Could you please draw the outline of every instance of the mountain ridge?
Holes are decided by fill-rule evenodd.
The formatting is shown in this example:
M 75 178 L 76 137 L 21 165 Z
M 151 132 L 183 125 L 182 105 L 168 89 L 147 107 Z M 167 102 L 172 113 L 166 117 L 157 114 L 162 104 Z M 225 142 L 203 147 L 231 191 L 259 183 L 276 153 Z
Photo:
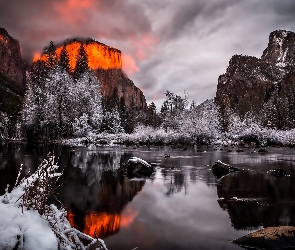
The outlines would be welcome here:
M 242 117 L 246 114 L 250 112 L 255 115 L 259 116 L 263 116 L 263 110 L 267 103 L 274 102 L 270 105 L 278 110 L 278 120 L 284 120 L 286 115 L 282 115 L 283 107 L 279 107 L 279 103 L 276 99 L 276 95 L 281 100 L 285 99 L 287 89 L 294 85 L 295 87 L 295 80 L 286 82 L 288 78 L 295 79 L 291 76 L 295 69 L 295 33 L 291 31 L 281 30 L 277 30 L 270 33 L 267 47 L 263 52 L 261 58 L 257 58 L 252 56 L 240 55 L 233 55 L 230 61 L 225 73 L 219 76 L 218 81 L 215 101 L 220 107 L 224 114 L 227 110 L 231 110 Z M 284 126 L 282 122 L 277 122 L 277 128 L 283 128 Z

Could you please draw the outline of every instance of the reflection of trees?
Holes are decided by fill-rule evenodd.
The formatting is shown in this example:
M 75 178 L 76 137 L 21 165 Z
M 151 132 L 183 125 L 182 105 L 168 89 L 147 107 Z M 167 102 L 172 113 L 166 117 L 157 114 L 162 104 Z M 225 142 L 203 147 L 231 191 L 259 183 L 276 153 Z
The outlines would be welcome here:
M 261 226 L 295 225 L 295 199 L 294 195 L 295 189 L 294 179 L 290 177 L 281 178 L 277 178 L 252 171 L 239 171 L 239 172 L 228 175 L 222 178 L 217 187 L 218 200 L 220 207 L 228 212 L 233 226 L 237 229 L 252 229 Z
M 21 164 L 23 164 L 23 171 L 20 179 L 29 172 L 29 167 L 32 173 L 35 169 L 33 164 L 32 166 L 26 163 L 31 163 L 27 158 L 24 152 L 26 148 L 26 144 L 14 143 L 0 143 L 0 196 L 6 191 L 4 191 L 8 183 L 11 189 L 14 186 L 17 175 L 20 168 Z
M 71 158 L 71 166 L 81 169 L 81 173 L 87 174 L 88 180 L 89 185 L 94 182 L 99 182 L 104 171 L 111 170 L 113 171 L 120 168 L 120 164 L 122 153 L 120 150 L 116 149 L 113 151 L 89 151 L 86 149 L 80 149 L 82 150 L 77 150 L 72 153 Z
M 184 188 L 186 192 L 187 186 L 187 177 L 182 170 L 174 169 L 162 169 L 162 175 L 164 178 L 164 186 L 166 186 L 167 190 L 166 195 L 169 196 L 175 193 L 179 193 Z

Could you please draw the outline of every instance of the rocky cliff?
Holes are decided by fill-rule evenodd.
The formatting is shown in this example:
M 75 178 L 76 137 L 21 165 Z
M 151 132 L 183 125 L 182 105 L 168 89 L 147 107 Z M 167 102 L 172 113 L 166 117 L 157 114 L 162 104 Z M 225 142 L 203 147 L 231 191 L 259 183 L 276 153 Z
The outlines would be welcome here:
M 7 31 L 3 28 L 0 28 L 0 71 L 3 75 L 17 83 L 24 84 L 25 76 L 25 66 L 23 61 L 21 57 L 19 42 L 10 36 Z
M 295 33 L 288 31 L 282 30 L 278 30 L 270 33 L 268 47 L 265 49 L 261 58 L 264 61 L 270 64 L 275 65 L 281 67 L 286 67 L 291 66 L 292 68 L 295 64 Z
M 4 28 L 0 28 L 0 141 L 3 136 L 5 138 L 15 136 L 16 130 L 16 123 L 21 110 L 22 102 L 24 94 L 24 86 L 25 66 L 21 58 L 20 47 L 18 41 L 12 38 Z
M 98 42 L 90 38 L 86 39 L 82 38 L 67 40 L 56 46 L 56 51 L 58 58 L 60 54 L 63 46 L 65 45 L 70 59 L 70 65 L 71 69 L 74 69 L 76 64 L 76 56 L 81 43 L 83 44 L 88 56 L 88 64 L 90 68 L 101 83 L 101 91 L 104 98 L 110 98 L 116 90 L 119 100 L 122 96 L 125 100 L 125 104 L 128 108 L 132 107 L 139 111 L 145 111 L 147 108 L 146 99 L 141 90 L 137 87 L 134 84 L 122 70 L 121 51 Z M 35 58 L 35 60 L 41 59 L 42 60 L 46 60 L 46 58 L 43 54 L 40 58 Z
M 279 93 L 286 88 L 287 84 L 284 80 L 290 73 L 294 67 L 295 63 L 295 33 L 283 30 L 278 30 L 271 33 L 269 37 L 269 42 L 267 47 L 264 51 L 261 59 L 249 56 L 235 55 L 231 58 L 230 62 L 225 74 L 219 76 L 215 101 L 222 109 L 229 108 L 241 115 L 244 115 L 247 111 L 252 111 L 257 114 L 261 109 L 264 103 L 266 103 L 274 93 Z

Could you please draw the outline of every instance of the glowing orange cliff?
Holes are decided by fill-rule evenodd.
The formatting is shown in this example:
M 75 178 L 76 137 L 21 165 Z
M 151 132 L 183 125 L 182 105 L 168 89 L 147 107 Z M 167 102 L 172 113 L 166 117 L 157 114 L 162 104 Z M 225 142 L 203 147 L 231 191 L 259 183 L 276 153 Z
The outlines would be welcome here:
M 64 44 L 66 47 L 70 60 L 70 65 L 71 69 L 74 69 L 76 64 L 76 57 L 79 48 L 82 42 L 88 56 L 89 66 L 92 70 L 101 69 L 107 70 L 108 69 L 121 69 L 122 67 L 121 55 L 121 51 L 98 42 L 94 40 L 84 41 L 75 39 Z M 42 60 L 46 60 L 45 54 L 41 55 L 35 54 L 33 61 Z M 57 45 L 56 49 L 56 53 L 59 59 L 61 51 L 63 47 L 63 44 Z

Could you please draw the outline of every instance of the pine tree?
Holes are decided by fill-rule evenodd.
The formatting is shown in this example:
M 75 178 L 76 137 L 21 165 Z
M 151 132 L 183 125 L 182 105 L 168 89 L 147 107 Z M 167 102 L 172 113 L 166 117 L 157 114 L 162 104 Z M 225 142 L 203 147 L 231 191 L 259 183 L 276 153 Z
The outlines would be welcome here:
M 30 81 L 34 82 L 36 84 L 40 85 L 45 82 L 45 81 L 48 76 L 48 69 L 46 64 L 43 60 L 39 60 L 35 62 L 34 62 L 30 70 L 30 74 L 29 75 Z
M 46 58 L 46 63 L 48 68 L 51 69 L 55 66 L 56 66 L 58 61 L 57 58 L 56 49 L 52 41 L 51 41 L 49 46 L 46 50 L 45 52 Z
M 62 68 L 60 69 L 67 71 L 65 72 L 70 72 L 70 64 L 69 55 L 65 45 L 64 45 L 62 49 L 60 54 L 59 65 Z
M 80 77 L 89 69 L 88 64 L 88 58 L 87 53 L 84 47 L 83 43 L 82 42 L 78 51 L 78 53 L 76 57 L 76 65 L 74 71 L 74 75 L 75 79 L 78 79 Z
M 261 111 L 261 115 L 262 121 L 263 126 L 270 128 L 277 129 L 279 126 L 279 114 L 277 102 L 277 94 L 276 92 L 272 94 L 269 100 L 266 103 L 265 102 Z
M 146 120 L 146 125 L 151 126 L 155 128 L 156 128 L 158 124 L 158 120 L 156 106 L 153 101 L 148 107 L 147 111 Z
M 220 122 L 222 132 L 228 132 L 230 123 L 230 119 L 232 112 L 231 108 L 230 107 L 230 101 L 228 96 L 226 95 L 222 101 L 221 105 L 217 108 L 219 108 L 219 124 Z
M 101 132 L 105 132 L 113 134 L 120 133 L 124 132 L 124 128 L 122 127 L 121 122 L 120 115 L 117 107 L 116 107 L 110 111 L 106 111 L 104 112 L 101 127 Z
M 108 108 L 110 110 L 114 109 L 115 107 L 119 107 L 119 104 L 118 91 L 117 87 L 115 87 L 112 94 L 109 99 L 108 102 L 109 103 Z

